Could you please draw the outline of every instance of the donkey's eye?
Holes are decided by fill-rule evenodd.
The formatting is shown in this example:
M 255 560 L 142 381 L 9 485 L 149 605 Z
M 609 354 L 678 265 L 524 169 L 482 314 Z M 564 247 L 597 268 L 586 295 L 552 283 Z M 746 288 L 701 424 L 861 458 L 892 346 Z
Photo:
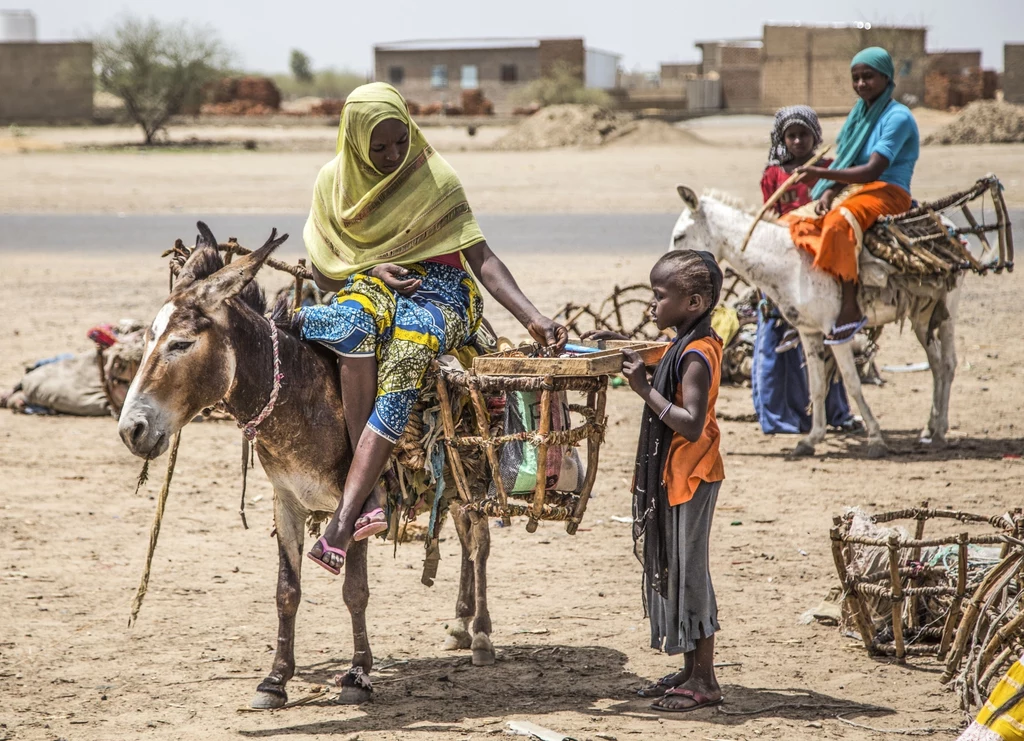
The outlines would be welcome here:
M 189 349 L 194 345 L 194 341 L 184 340 L 173 340 L 167 343 L 167 348 L 168 352 L 183 352 Z

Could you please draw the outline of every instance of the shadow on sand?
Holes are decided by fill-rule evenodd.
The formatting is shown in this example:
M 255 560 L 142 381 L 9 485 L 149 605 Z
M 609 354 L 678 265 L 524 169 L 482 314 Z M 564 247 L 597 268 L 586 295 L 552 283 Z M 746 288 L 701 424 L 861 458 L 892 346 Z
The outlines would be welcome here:
M 300 708 L 260 713 L 259 718 L 273 718 L 276 727 L 238 731 L 242 736 L 254 738 L 407 730 L 466 733 L 466 721 L 487 720 L 482 726 L 503 727 L 502 718 L 525 715 L 538 716 L 560 712 L 578 712 L 595 720 L 623 715 L 654 722 L 667 716 L 650 709 L 651 701 L 636 697 L 635 691 L 649 681 L 625 670 L 626 655 L 604 647 L 548 646 L 515 646 L 500 651 L 495 667 L 474 668 L 467 656 L 415 659 L 397 664 L 382 661 L 383 672 L 374 675 L 374 701 L 360 706 L 354 718 L 355 707 L 341 708 L 321 699 Z M 839 713 L 855 717 L 888 715 L 895 711 L 888 708 L 862 705 L 804 689 L 761 689 L 730 684 L 722 685 L 727 701 L 721 706 L 681 716 L 724 725 L 738 725 L 755 716 L 811 721 L 833 718 Z M 345 662 L 333 661 L 300 668 L 302 678 L 312 682 L 330 683 L 334 675 L 348 669 Z M 295 710 L 302 712 L 302 722 L 289 722 L 289 713 L 297 721 Z M 325 716 L 323 720 L 309 720 L 309 712 Z M 338 718 L 341 710 L 351 717 Z

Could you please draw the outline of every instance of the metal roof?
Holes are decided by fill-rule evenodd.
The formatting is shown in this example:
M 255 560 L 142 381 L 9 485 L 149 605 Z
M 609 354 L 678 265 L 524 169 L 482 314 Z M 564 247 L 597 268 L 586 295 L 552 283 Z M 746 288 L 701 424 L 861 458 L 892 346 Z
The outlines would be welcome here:
M 424 51 L 498 49 L 523 48 L 539 48 L 541 39 L 537 38 L 500 38 L 429 39 L 425 40 L 412 40 L 381 43 L 374 46 L 375 51 Z

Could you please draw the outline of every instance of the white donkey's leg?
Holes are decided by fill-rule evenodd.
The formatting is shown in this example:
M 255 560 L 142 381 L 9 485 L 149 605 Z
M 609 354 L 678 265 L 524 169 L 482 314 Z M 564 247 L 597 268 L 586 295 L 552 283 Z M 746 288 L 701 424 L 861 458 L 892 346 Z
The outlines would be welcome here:
M 812 409 L 812 427 L 810 433 L 798 442 L 794 452 L 798 455 L 807 456 L 813 455 L 815 446 L 823 440 L 826 432 L 826 419 L 825 402 L 827 391 L 824 360 L 825 347 L 823 343 L 823 335 L 819 333 L 810 333 L 800 330 L 800 336 L 805 356 L 808 376 L 810 397 Z
M 868 439 L 868 457 L 873 458 L 881 458 L 889 451 L 881 434 L 880 425 L 872 413 L 863 395 L 862 385 L 854 357 L 852 342 L 831 347 L 848 394 L 855 400 L 866 427 Z
M 912 323 L 915 334 L 926 352 L 933 378 L 932 404 L 928 424 L 919 437 L 921 443 L 940 447 L 945 445 L 945 436 L 948 429 L 948 415 L 951 386 L 956 368 L 955 337 L 955 326 L 956 294 L 951 294 L 947 300 L 948 316 L 939 323 L 930 342 L 928 336 L 932 312 L 915 316 Z

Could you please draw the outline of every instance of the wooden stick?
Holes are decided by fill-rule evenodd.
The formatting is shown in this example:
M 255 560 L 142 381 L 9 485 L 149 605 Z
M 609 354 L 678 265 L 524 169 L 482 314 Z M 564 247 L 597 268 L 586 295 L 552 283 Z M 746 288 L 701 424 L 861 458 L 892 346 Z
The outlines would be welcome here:
M 747 233 L 742 244 L 740 251 L 744 252 L 757 225 L 768 211 L 774 206 L 789 189 L 790 187 L 803 180 L 805 173 L 799 172 L 795 172 L 786 179 L 764 204 L 756 216 Z M 832 145 L 827 145 L 818 153 L 811 156 L 808 161 L 809 164 L 816 163 L 826 155 L 830 149 Z
M 862 608 L 860 596 L 848 573 L 842 551 L 843 543 L 838 526 L 840 521 L 838 517 L 833 517 L 834 527 L 830 529 L 831 547 L 834 561 L 844 592 L 844 599 L 856 622 L 863 642 L 869 654 L 874 654 L 873 642 L 874 632 L 866 612 Z
M 132 627 L 136 620 L 146 594 L 148 590 L 148 583 L 151 571 L 151 565 L 158 539 L 170 486 L 175 467 L 181 432 L 174 433 L 170 450 L 164 484 L 159 495 L 153 522 L 151 528 L 149 543 L 145 565 L 136 594 L 132 602 L 128 626 Z
M 586 510 L 596 478 L 598 470 L 599 453 L 603 435 L 603 427 L 606 421 L 605 412 L 608 377 L 604 375 L 601 388 L 597 391 L 588 393 L 588 406 L 595 410 L 594 424 L 600 427 L 592 432 L 587 441 L 587 469 L 585 477 L 573 515 L 573 520 L 566 522 L 566 532 L 571 535 L 576 534 L 580 522 Z
M 974 593 L 957 628 L 956 635 L 951 651 L 946 664 L 946 668 L 940 680 L 943 683 L 948 683 L 957 673 L 968 641 L 981 610 L 981 604 L 991 587 L 1005 578 L 1006 572 L 1019 566 L 1024 554 L 1016 554 L 1006 559 L 990 570 Z
M 906 654 L 904 639 L 903 613 L 904 603 L 904 597 L 901 578 L 899 572 L 899 535 L 894 533 L 889 537 L 888 548 L 888 555 L 892 594 L 892 614 L 894 641 L 897 663 L 904 663 Z
M 962 260 L 969 262 L 973 269 L 980 273 L 984 271 L 983 267 L 973 256 L 968 249 L 963 246 L 957 239 L 950 235 L 940 217 L 933 210 L 928 209 L 927 213 L 946 238 L 950 246 L 954 251 L 954 255 L 960 255 Z
M 993 200 L 993 204 L 996 214 L 999 228 L 997 232 L 999 259 L 995 267 L 997 273 L 1002 271 L 1006 263 L 1006 227 L 1003 210 L 1000 207 L 1001 196 L 998 184 L 994 184 L 990 191 Z
M 962 615 L 964 601 L 966 593 L 967 565 L 968 567 L 967 552 L 969 537 L 967 533 L 961 533 L 958 537 L 958 569 L 956 589 L 956 595 L 947 615 L 940 642 L 938 656 L 940 660 L 944 660 L 949 650 L 953 635 Z
M 540 415 L 538 433 L 541 441 L 536 450 L 537 469 L 536 476 L 536 485 L 531 514 L 526 526 L 527 532 L 534 533 L 537 529 L 539 519 L 542 515 L 547 481 L 546 470 L 547 456 L 549 445 L 547 436 L 550 431 L 551 421 L 552 390 L 553 378 L 549 375 L 544 378 L 544 387 L 541 392 Z
M 491 438 L 490 429 L 490 415 L 487 409 L 486 403 L 478 384 L 474 383 L 473 379 L 476 375 L 475 371 L 470 370 L 469 392 L 475 409 L 475 416 L 480 437 L 489 442 Z M 494 445 L 484 444 L 485 454 L 491 469 L 499 502 L 503 510 L 507 508 L 507 495 L 501 475 L 498 453 Z
M 471 502 L 471 497 L 465 472 L 456 444 L 456 436 L 450 400 L 447 390 L 446 383 L 441 372 L 435 362 L 434 369 L 439 400 L 441 418 L 444 429 L 446 447 L 448 451 L 452 475 L 461 498 L 467 503 Z
M 304 279 L 301 275 L 297 274 L 295 276 L 295 291 L 293 307 L 294 311 L 298 311 L 302 305 L 302 295 Z M 306 259 L 301 257 L 298 261 L 299 268 L 304 271 L 306 267 Z
M 907 623 L 909 628 L 917 629 L 918 625 L 917 615 L 919 600 L 918 594 L 914 594 L 910 597 Z M 923 501 L 921 507 L 922 512 L 916 516 L 915 539 L 920 541 L 923 537 L 925 527 L 926 519 L 923 513 L 928 509 L 929 501 Z M 911 550 L 910 558 L 911 562 L 919 562 L 921 558 L 921 547 L 916 547 Z M 921 586 L 922 582 L 922 577 L 913 580 L 913 586 Z
M 988 255 L 993 250 L 984 231 L 980 230 L 979 225 L 966 202 L 961 206 L 961 210 L 966 220 L 972 228 L 979 231 L 974 232 L 983 246 L 983 257 Z

